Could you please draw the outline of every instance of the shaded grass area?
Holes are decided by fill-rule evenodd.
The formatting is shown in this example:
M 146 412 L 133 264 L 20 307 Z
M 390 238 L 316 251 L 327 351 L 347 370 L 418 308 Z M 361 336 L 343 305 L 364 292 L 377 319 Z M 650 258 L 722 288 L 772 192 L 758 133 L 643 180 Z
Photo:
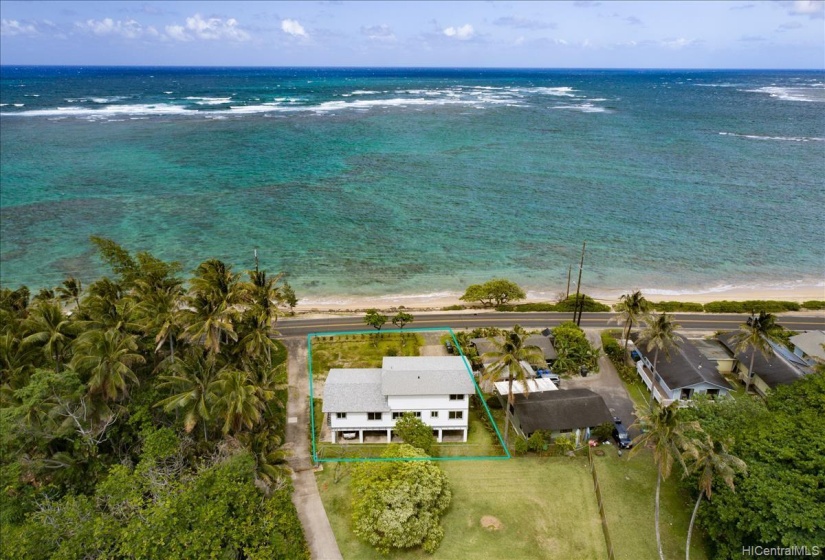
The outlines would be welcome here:
M 656 468 L 649 450 L 643 450 L 631 459 L 626 453 L 621 457 L 609 452 L 603 457 L 593 456 L 599 480 L 616 560 L 652 559 L 658 557 L 654 524 L 654 508 L 656 477 Z M 679 487 L 678 480 L 679 475 L 678 466 L 674 466 L 673 473 L 669 479 L 662 482 L 660 521 L 665 558 L 684 558 L 686 536 L 692 508 L 694 504 L 686 492 Z M 695 527 L 691 545 L 691 560 L 704 560 L 708 558 L 701 530 Z
M 380 368 L 384 356 L 419 356 L 419 350 L 424 343 L 423 335 L 416 333 L 378 333 L 372 334 L 360 334 L 313 337 L 311 342 L 312 346 L 312 369 L 314 378 L 325 378 L 330 368 Z
M 496 559 L 599 560 L 608 558 L 586 458 L 541 458 L 521 458 L 504 461 L 481 461 L 440 463 L 450 482 L 453 494 L 452 504 L 442 520 L 446 535 L 439 549 L 432 556 L 418 549 L 382 555 L 355 538 L 350 529 L 350 506 L 349 477 L 344 475 L 338 483 L 334 482 L 335 468 L 348 469 L 346 465 L 326 465 L 324 471 L 316 474 L 319 490 L 344 559 L 374 559 L 389 558 L 412 559 Z M 502 528 L 496 531 L 483 528 L 480 524 L 482 516 L 493 516 L 501 522 Z

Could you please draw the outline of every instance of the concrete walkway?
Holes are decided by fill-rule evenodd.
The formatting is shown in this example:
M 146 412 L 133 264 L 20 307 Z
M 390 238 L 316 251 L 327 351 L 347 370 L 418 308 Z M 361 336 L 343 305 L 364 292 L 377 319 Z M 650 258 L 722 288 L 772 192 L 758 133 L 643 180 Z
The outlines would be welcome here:
M 292 337 L 282 339 L 288 350 L 288 373 L 289 397 L 287 405 L 286 448 L 291 454 L 288 462 L 293 471 L 294 490 L 292 500 L 297 510 L 313 560 L 343 560 L 319 494 L 313 470 L 310 450 L 309 427 L 309 409 L 308 402 L 309 392 L 306 337 Z

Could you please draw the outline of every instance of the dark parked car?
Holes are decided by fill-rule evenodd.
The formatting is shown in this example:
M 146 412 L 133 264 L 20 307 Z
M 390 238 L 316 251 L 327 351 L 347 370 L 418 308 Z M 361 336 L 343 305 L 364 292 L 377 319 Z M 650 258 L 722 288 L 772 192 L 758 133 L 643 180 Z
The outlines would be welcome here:
M 638 351 L 634 350 L 632 350 L 630 354 L 634 362 L 637 362 L 641 360 L 641 356 Z
M 447 351 L 449 354 L 453 354 L 454 352 L 454 347 L 451 341 L 447 340 L 445 343 L 445 347 Z
M 620 418 L 614 416 L 614 424 L 613 437 L 617 445 L 621 449 L 628 449 L 632 448 L 632 442 Z

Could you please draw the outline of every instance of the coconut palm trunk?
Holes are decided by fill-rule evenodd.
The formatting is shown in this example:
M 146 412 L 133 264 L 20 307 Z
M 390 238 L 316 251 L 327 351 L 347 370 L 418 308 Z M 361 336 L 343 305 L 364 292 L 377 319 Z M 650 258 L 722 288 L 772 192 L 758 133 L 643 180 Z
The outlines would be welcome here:
M 515 407 L 514 406 L 513 381 L 512 371 L 509 376 L 508 385 L 508 391 L 507 408 L 505 412 L 505 426 L 504 428 L 505 432 L 504 437 L 505 447 L 509 447 L 509 429 L 511 408 Z
M 747 374 L 746 381 L 745 394 L 747 395 L 749 392 L 751 383 L 753 376 L 753 368 L 754 360 L 756 352 L 756 349 L 754 349 L 751 354 L 749 368 Z
M 702 490 L 699 495 L 696 501 L 692 514 L 687 534 L 686 545 L 686 560 L 689 560 L 690 556 L 690 546 L 692 535 L 693 528 L 698 511 L 699 507 L 704 496 L 704 490 Z
M 662 478 L 662 474 L 661 469 L 657 469 L 657 482 L 655 496 L 655 528 L 657 543 L 657 548 L 660 560 L 665 560 L 663 552 L 662 542 L 660 528 L 660 493 Z

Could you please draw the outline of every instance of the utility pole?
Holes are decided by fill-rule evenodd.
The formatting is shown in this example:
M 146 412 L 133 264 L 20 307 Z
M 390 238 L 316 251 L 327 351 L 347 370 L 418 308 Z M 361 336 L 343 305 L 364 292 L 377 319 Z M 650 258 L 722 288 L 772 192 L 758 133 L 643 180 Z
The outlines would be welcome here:
M 257 248 L 254 249 L 255 269 L 256 273 L 259 272 L 259 264 L 258 253 Z
M 579 327 L 581 320 L 581 313 L 583 310 L 583 301 L 580 308 L 579 298 L 581 283 L 582 272 L 586 245 L 586 241 L 584 241 L 583 245 L 577 284 L 576 300 L 574 310 L 574 316 L 573 320 Z
M 567 288 L 566 293 L 565 300 L 569 299 L 570 289 L 571 275 L 572 269 L 572 265 L 569 265 L 568 270 Z

